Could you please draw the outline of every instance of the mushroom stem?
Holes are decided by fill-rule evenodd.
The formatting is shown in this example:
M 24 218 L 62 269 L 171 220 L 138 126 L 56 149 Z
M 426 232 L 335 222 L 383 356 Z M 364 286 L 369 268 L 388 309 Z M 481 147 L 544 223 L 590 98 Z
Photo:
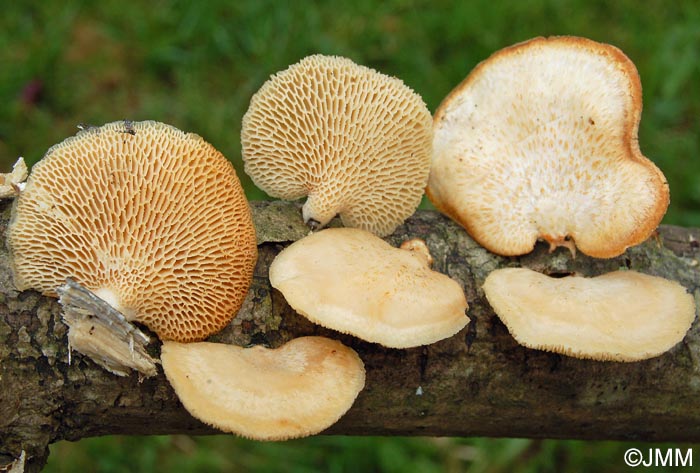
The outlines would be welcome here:
M 305 221 L 305 223 L 309 228 L 311 231 L 315 231 L 321 228 L 323 226 L 317 220 L 313 219 L 310 219 Z
M 326 226 L 338 213 L 338 206 L 326 200 L 321 200 L 318 196 L 318 194 L 311 193 L 308 197 L 302 208 L 302 218 L 306 225 L 313 231 L 319 230 Z
M 559 247 L 564 247 L 568 249 L 575 260 L 576 256 L 576 245 L 573 239 L 565 237 L 552 237 L 546 234 L 543 238 L 550 244 L 549 251 L 551 253 L 555 251 Z
M 69 352 L 74 349 L 90 358 L 109 372 L 119 376 L 128 376 L 131 370 L 135 370 L 145 377 L 150 377 L 156 374 L 155 362 L 146 352 L 145 347 L 150 341 L 149 337 L 129 322 L 125 316 L 92 292 L 68 277 L 65 284 L 57 289 L 63 309 L 63 320 L 69 328 L 68 338 Z

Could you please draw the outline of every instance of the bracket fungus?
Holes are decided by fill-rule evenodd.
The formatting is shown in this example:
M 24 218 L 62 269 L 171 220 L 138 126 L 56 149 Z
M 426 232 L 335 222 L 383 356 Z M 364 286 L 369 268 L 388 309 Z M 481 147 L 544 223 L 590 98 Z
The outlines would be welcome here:
M 196 418 L 221 430 L 258 440 L 282 440 L 313 435 L 332 425 L 349 409 L 364 386 L 365 378 L 364 365 L 356 352 L 337 341 L 321 337 L 301 337 L 288 342 L 280 348 L 271 349 L 260 346 L 248 348 L 208 342 L 191 343 L 163 342 L 161 358 L 163 368 L 168 379 L 185 408 Z
M 329 228 L 299 240 L 280 252 L 270 266 L 269 275 L 272 286 L 281 291 L 290 306 L 310 320 L 323 326 L 392 348 L 405 348 L 430 344 L 453 335 L 470 323 L 466 313 L 468 305 L 460 284 L 445 275 L 430 269 L 427 256 L 421 251 L 396 248 L 367 231 L 350 228 Z
M 485 280 L 483 288 L 489 303 L 515 339 L 526 347 L 560 353 L 573 357 L 617 361 L 637 361 L 657 356 L 665 352 L 682 340 L 695 318 L 695 305 L 693 297 L 677 282 L 632 271 L 617 271 L 592 278 L 573 276 L 554 278 L 526 268 L 506 268 L 493 271 Z
M 641 83 L 635 66 L 620 50 L 612 46 L 577 37 L 534 38 L 501 50 L 480 64 L 444 99 L 434 116 L 434 153 L 427 194 L 436 207 L 462 225 L 480 243 L 492 252 L 503 255 L 518 255 L 531 252 L 538 237 L 548 241 L 552 247 L 565 246 L 599 258 L 613 257 L 646 239 L 657 227 L 669 204 L 669 188 L 662 172 L 640 152 L 637 136 L 642 107 Z
M 241 136 L 243 158 L 246 172 L 258 187 L 274 197 L 290 200 L 308 196 L 302 210 L 303 220 L 314 229 L 324 226 L 338 213 L 345 226 L 361 228 L 382 236 L 392 233 L 396 227 L 414 212 L 421 200 L 429 174 L 432 142 L 432 117 L 422 98 L 398 79 L 390 77 L 341 57 L 314 55 L 304 59 L 270 78 L 253 97 L 243 120 Z
M 8 231 L 8 241 L 15 284 L 19 290 L 35 289 L 54 297 L 67 278 L 72 278 L 124 314 L 128 320 L 143 323 L 164 340 L 191 341 L 202 339 L 224 327 L 240 308 L 252 279 L 257 250 L 250 209 L 233 167 L 225 157 L 200 137 L 157 122 L 116 122 L 86 129 L 50 148 L 43 159 L 34 166 L 24 189 L 15 203 Z

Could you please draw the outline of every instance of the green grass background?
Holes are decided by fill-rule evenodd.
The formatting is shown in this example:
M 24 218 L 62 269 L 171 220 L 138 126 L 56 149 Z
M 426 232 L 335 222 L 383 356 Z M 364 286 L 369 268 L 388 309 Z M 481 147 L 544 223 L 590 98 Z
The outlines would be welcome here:
M 121 119 L 162 121 L 202 135 L 234 162 L 250 199 L 265 198 L 242 173 L 239 136 L 241 119 L 254 92 L 272 74 L 312 53 L 342 55 L 401 79 L 423 96 L 431 112 L 476 64 L 500 48 L 539 35 L 573 34 L 619 46 L 637 64 L 643 85 L 644 107 L 639 136 L 641 150 L 663 170 L 671 186 L 672 203 L 663 222 L 700 227 L 700 1 L 580 0 L 534 0 L 503 3 L 493 0 L 447 2 L 438 0 L 357 0 L 353 2 L 213 1 L 46 1 L 6 3 L 0 11 L 0 165 L 7 169 L 19 155 L 34 164 L 50 146 L 75 133 L 77 123 L 101 124 Z M 626 471 L 621 456 L 630 443 L 507 439 L 462 439 L 322 437 L 284 443 L 263 444 L 224 436 L 204 437 L 167 436 L 163 437 L 112 437 L 54 444 L 47 471 L 270 471 L 467 471 L 471 472 L 590 471 Z

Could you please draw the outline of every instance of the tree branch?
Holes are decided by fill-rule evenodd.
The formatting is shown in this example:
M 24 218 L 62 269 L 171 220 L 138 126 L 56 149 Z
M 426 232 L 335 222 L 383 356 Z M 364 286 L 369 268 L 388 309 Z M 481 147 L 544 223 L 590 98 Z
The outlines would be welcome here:
M 387 239 L 396 246 L 409 236 L 426 239 L 435 260 L 434 267 L 462 283 L 470 305 L 471 324 L 452 338 L 424 347 L 405 350 L 388 349 L 318 327 L 292 312 L 279 292 L 271 289 L 266 273 L 271 261 L 285 245 L 308 234 L 295 204 L 253 202 L 260 254 L 252 288 L 240 314 L 214 341 L 243 345 L 263 343 L 276 346 L 297 336 L 317 334 L 335 338 L 354 348 L 366 363 L 367 385 L 350 411 L 327 432 L 355 435 L 442 435 L 691 441 L 700 441 L 700 331 L 696 322 L 682 343 L 658 358 L 636 363 L 594 362 L 526 349 L 516 344 L 483 297 L 481 285 L 490 271 L 503 266 L 526 266 L 545 273 L 576 273 L 591 276 L 624 267 L 676 280 L 700 299 L 700 230 L 662 226 L 659 236 L 611 260 L 597 260 L 580 255 L 574 260 L 565 249 L 549 254 L 543 244 L 531 254 L 518 258 L 497 257 L 480 247 L 457 225 L 435 212 L 420 211 Z M 0 252 L 0 466 L 27 451 L 28 471 L 38 469 L 46 460 L 48 443 L 106 434 L 210 434 L 216 431 L 192 418 L 179 403 L 162 372 L 140 383 L 136 374 L 120 379 L 75 352 L 69 367 L 65 328 L 58 303 L 33 291 L 17 292 L 12 286 L 5 247 Z M 0 238 L 4 239 L 11 203 L 0 203 Z M 158 355 L 156 343 L 151 352 Z

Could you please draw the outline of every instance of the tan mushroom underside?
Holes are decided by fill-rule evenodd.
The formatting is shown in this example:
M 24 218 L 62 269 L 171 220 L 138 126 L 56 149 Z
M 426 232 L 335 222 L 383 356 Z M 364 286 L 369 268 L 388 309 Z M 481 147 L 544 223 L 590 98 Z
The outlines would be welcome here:
M 71 277 L 104 299 L 131 320 L 145 324 L 162 338 L 183 341 L 200 340 L 224 327 L 235 315 L 247 294 L 257 256 L 255 233 L 247 200 L 231 163 L 211 145 L 197 135 L 183 132 L 164 123 L 146 122 L 116 122 L 84 130 L 49 149 L 44 158 L 34 166 L 26 185 L 15 205 L 8 235 L 15 285 L 21 290 L 32 288 L 51 296 Z
M 488 249 L 503 256 L 530 253 L 539 237 L 553 245 L 570 245 L 570 238 L 584 254 L 604 258 L 620 255 L 628 247 L 644 241 L 657 227 L 669 204 L 669 190 L 662 172 L 640 152 L 637 136 L 642 107 L 641 83 L 634 64 L 617 48 L 580 37 L 538 38 L 503 49 L 480 64 L 444 99 L 434 116 L 434 152 L 427 194 L 436 207 L 460 223 L 479 242 Z
M 305 223 L 313 220 L 323 226 L 338 213 L 346 226 L 363 228 L 381 236 L 389 234 L 415 211 L 421 200 L 429 173 L 432 142 L 432 117 L 421 97 L 398 79 L 390 77 L 341 57 L 312 55 L 271 77 L 253 97 L 242 122 L 241 141 L 245 170 L 258 187 L 274 197 L 292 200 L 308 196 L 302 212 Z
M 332 425 L 349 409 L 364 386 L 365 376 L 364 366 L 357 353 L 339 342 L 321 337 L 304 337 L 295 339 L 275 350 L 257 346 L 249 348 L 206 342 L 184 344 L 175 342 L 164 342 L 161 355 L 163 368 L 167 377 L 186 409 L 196 418 L 219 429 L 257 440 L 281 440 L 313 435 Z
M 682 340 L 695 318 L 695 305 L 693 297 L 677 282 L 632 271 L 618 271 L 591 278 L 577 277 L 553 278 L 526 268 L 507 268 L 494 271 L 486 279 L 483 288 L 489 303 L 517 341 L 527 347 L 560 353 L 579 358 L 621 361 L 636 361 L 660 355 Z
M 429 344 L 453 335 L 466 326 L 469 320 L 465 313 L 468 306 L 461 286 L 450 278 L 429 268 L 426 256 L 421 253 L 393 247 L 381 239 L 366 231 L 349 228 L 331 228 L 313 234 L 295 242 L 279 254 L 270 266 L 269 275 L 272 286 L 282 292 L 290 306 L 310 320 L 323 326 L 389 347 L 404 348 Z

